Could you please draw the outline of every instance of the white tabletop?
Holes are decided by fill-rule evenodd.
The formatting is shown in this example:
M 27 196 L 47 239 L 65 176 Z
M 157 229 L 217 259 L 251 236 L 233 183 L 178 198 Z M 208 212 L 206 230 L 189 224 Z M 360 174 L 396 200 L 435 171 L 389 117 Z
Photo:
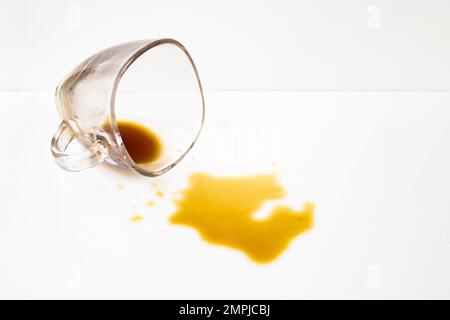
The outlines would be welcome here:
M 156 180 L 117 174 L 105 168 L 95 168 L 79 173 L 66 173 L 53 162 L 49 147 L 50 139 L 59 122 L 53 99 L 53 92 L 5 92 L 0 94 L 1 191 L 0 228 L 0 298 L 341 298 L 450 298 L 450 93 L 260 92 L 206 92 L 207 114 L 205 129 L 193 153 L 176 168 Z M 205 243 L 192 228 L 171 225 L 168 220 L 173 210 L 168 194 L 183 187 L 189 174 L 198 171 L 224 175 L 234 175 L 276 170 L 288 193 L 288 202 L 299 208 L 306 200 L 316 203 L 315 228 L 294 240 L 288 250 L 275 262 L 263 266 L 252 263 L 242 252 Z M 153 182 L 167 195 L 152 208 L 144 204 L 154 197 Z M 145 218 L 140 222 L 129 221 L 134 214 L 140 214 Z

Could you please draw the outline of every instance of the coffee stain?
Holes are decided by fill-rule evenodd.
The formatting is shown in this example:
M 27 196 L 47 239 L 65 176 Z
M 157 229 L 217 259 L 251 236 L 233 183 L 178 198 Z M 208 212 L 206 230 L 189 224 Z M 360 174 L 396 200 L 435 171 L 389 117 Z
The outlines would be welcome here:
M 143 220 L 145 218 L 141 215 L 133 215 L 130 219 L 131 222 L 139 222 Z
M 172 224 L 188 226 L 196 229 L 202 239 L 210 243 L 236 249 L 245 253 L 249 258 L 258 263 L 268 263 L 279 257 L 282 252 L 287 249 L 293 239 L 313 227 L 314 204 L 307 202 L 302 210 L 297 211 L 285 205 L 277 205 L 271 211 L 268 217 L 261 219 L 255 219 L 254 215 L 266 201 L 284 198 L 286 192 L 278 182 L 275 174 L 238 177 L 217 177 L 202 173 L 194 173 L 189 180 L 189 186 L 181 192 L 181 198 L 173 201 L 177 208 L 170 219 Z

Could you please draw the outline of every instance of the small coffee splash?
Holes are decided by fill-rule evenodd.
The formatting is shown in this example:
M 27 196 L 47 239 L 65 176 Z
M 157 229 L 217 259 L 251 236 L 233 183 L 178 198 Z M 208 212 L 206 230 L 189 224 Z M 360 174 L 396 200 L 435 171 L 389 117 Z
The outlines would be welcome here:
M 260 175 L 240 177 L 216 177 L 202 173 L 195 173 L 190 178 L 188 188 L 181 191 L 181 198 L 173 201 L 178 206 L 171 218 L 171 223 L 178 225 L 184 225 L 196 229 L 204 240 L 211 243 L 233 248 L 244 252 L 249 258 L 258 263 L 267 263 L 273 261 L 286 249 L 294 238 L 312 228 L 314 205 L 310 203 L 305 204 L 303 210 L 296 211 L 286 205 L 279 205 L 273 208 L 267 218 L 257 220 L 253 216 L 267 200 L 282 199 L 285 195 L 285 190 L 278 184 L 276 175 Z

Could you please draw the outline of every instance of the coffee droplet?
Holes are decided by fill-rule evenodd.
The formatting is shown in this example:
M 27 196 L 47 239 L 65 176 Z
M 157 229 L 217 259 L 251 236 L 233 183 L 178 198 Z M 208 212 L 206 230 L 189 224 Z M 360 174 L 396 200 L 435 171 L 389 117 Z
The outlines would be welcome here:
M 131 121 L 119 120 L 117 123 L 123 143 L 128 153 L 135 163 L 142 164 L 152 162 L 159 159 L 162 155 L 163 147 L 161 140 L 151 129 L 141 124 Z
M 130 219 L 131 222 L 138 222 L 142 221 L 144 217 L 141 215 L 133 215 Z

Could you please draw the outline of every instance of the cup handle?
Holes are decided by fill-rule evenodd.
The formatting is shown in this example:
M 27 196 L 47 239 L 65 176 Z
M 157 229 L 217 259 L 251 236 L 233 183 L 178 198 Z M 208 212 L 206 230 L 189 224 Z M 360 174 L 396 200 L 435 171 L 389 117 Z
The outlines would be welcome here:
M 96 166 L 105 159 L 107 152 L 105 147 L 100 142 L 92 143 L 84 150 L 73 153 L 67 153 L 66 150 L 69 145 L 73 142 L 76 136 L 75 132 L 71 128 L 64 120 L 55 132 L 51 142 L 51 150 L 57 164 L 62 168 L 68 171 L 76 172 Z

